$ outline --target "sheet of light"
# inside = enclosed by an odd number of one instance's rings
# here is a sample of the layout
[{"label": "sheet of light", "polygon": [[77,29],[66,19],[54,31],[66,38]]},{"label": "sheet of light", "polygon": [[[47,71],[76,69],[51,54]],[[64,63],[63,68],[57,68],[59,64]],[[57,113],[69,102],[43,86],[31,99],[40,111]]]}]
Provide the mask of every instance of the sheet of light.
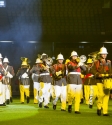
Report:
[{"label": "sheet of light", "polygon": [[4,0],[0,0],[0,7],[6,7],[6,1]]},{"label": "sheet of light", "polygon": [[112,42],[103,42],[106,43],[112,43]]},{"label": "sheet of light", "polygon": [[84,42],[79,42],[82,43],[88,43],[90,42],[82,41]]},{"label": "sheet of light", "polygon": [[13,41],[0,41],[2,43],[13,43]]},{"label": "sheet of light", "polygon": [[37,41],[28,41],[28,43],[37,43]]}]

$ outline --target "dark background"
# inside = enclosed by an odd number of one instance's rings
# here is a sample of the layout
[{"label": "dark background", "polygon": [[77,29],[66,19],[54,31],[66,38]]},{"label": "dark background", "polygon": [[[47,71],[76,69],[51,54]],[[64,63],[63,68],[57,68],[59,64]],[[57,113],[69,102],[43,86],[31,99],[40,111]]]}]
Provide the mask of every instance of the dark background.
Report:
[{"label": "dark background", "polygon": [[[84,55],[88,56],[88,54],[92,52],[97,51],[104,45],[107,49],[109,53],[108,59],[112,59],[112,43],[103,43],[106,42],[112,42],[112,0],[5,0],[6,4],[6,7],[0,7],[0,41],[13,41],[10,43],[4,42],[0,42],[0,53],[2,53],[3,57],[8,57],[11,65],[13,66],[16,73],[21,64],[20,57],[28,57],[31,61],[31,66],[34,64],[38,54],[47,53],[50,57],[56,56],[60,53],[64,54],[64,59],[69,58],[70,54],[73,50],[77,51],[79,55]],[[18,85],[16,81],[17,80],[13,80],[13,90],[14,94],[18,93]],[[80,43],[82,42],[89,42],[87,43]]]}]

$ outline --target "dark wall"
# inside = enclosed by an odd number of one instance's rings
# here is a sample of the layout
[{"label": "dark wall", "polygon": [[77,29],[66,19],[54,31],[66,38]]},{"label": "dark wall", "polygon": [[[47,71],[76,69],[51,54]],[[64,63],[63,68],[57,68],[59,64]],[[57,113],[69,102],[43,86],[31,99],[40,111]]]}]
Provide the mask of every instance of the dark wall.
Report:
[{"label": "dark wall", "polygon": [[[24,56],[29,58],[31,61],[31,66],[34,64],[38,54],[46,53],[50,56],[57,56],[57,54],[62,53],[65,58],[69,58],[70,54],[73,50],[77,51],[79,55],[84,55],[88,56],[89,53],[99,50],[103,45],[107,48],[109,53],[108,58],[112,59],[112,54],[111,50],[112,46],[111,44],[104,44],[103,41],[112,41],[112,0],[6,0],[6,7],[0,9],[0,41],[14,41],[11,43],[0,43],[0,53],[2,53],[3,57],[8,56],[10,63],[14,68],[16,73],[20,66],[21,62],[20,58]],[[90,42],[86,44],[79,43],[83,41]],[[28,41],[36,41],[36,43],[28,43]],[[18,88],[14,87],[14,90],[18,90]],[[13,82],[16,84],[16,80]]]}]

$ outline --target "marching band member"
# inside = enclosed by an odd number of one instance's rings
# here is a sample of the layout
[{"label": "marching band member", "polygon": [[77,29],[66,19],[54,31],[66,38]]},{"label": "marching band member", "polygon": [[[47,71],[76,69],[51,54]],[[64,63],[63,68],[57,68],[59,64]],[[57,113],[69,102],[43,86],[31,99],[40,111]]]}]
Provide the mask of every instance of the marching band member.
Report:
[{"label": "marching band member", "polygon": [[80,69],[85,70],[85,66],[82,64],[78,62],[81,60],[79,60],[77,52],[73,51],[71,54],[70,59],[71,59],[67,66],[68,70],[68,75],[67,79],[68,87],[68,112],[71,113],[72,111],[72,102],[75,97],[74,109],[76,114],[80,114],[79,108],[80,108],[81,93],[82,87],[81,71],[82,70]]},{"label": "marching band member", "polygon": [[34,92],[34,104],[38,104],[38,96],[40,95],[38,95],[40,87],[39,80],[40,70],[42,62],[42,60],[41,60],[38,58],[37,58],[35,63],[37,64],[35,65],[34,65],[32,69],[31,68],[30,72],[32,75],[33,84]]},{"label": "marching band member", "polygon": [[55,111],[57,103],[59,97],[61,97],[61,111],[66,111],[66,98],[67,97],[66,93],[67,95],[66,91],[67,93],[66,89],[67,91],[66,85],[67,87],[66,77],[65,79],[66,73],[66,67],[64,63],[63,65],[63,62],[64,58],[62,54],[59,54],[57,57],[57,64],[54,64],[53,67],[53,73],[54,87],[54,94],[55,96],[53,102],[53,108]]},{"label": "marching band member", "polygon": [[92,59],[88,59],[87,61],[87,65],[86,69],[87,67],[85,75],[83,82],[84,80],[84,92],[85,102],[88,106],[89,104],[90,90],[90,78],[89,78],[91,75],[89,72],[92,65]]},{"label": "marching band member", "polygon": [[6,104],[9,104],[11,98],[12,101],[12,97],[11,84],[11,79],[12,79],[14,75],[14,71],[12,66],[8,65],[9,61],[8,58],[4,58],[3,62],[3,66],[4,70],[6,73],[6,74],[3,79],[3,97],[4,103],[6,100]]},{"label": "marching band member", "polygon": [[44,104],[43,102],[44,108],[49,108],[48,103],[49,103],[49,99],[51,84],[52,80],[50,74],[50,70],[49,69],[50,67],[46,64],[46,60],[48,57],[48,55],[44,53],[41,55],[41,58],[43,62],[42,66],[41,64],[40,72],[39,83],[40,83],[39,98],[39,107],[42,108],[42,103],[44,98]]},{"label": "marching band member", "polygon": [[95,98],[98,96],[98,92],[96,84],[96,81],[94,76],[91,72],[91,69],[93,65],[93,60],[89,58],[87,61],[87,65],[85,73],[84,82],[84,88],[85,98],[86,104],[88,104],[90,109],[91,108],[92,108]]},{"label": "marching band member", "polygon": [[30,78],[29,77],[30,73],[29,68],[30,68],[28,62],[28,58],[22,57],[21,58],[22,62],[21,67],[18,71],[16,75],[17,76],[19,80],[20,94],[20,98],[21,104],[24,104],[24,93],[25,93],[27,101],[28,104],[29,102],[30,91],[29,93],[30,89],[29,91],[30,85]]},{"label": "marching band member", "polygon": [[98,90],[98,94],[97,109],[97,115],[99,115],[100,117],[101,113],[101,108],[103,108],[103,116],[109,116],[108,111],[108,106],[109,94],[110,84],[111,82],[109,81],[111,76],[111,62],[110,60],[106,60],[107,56],[108,53],[106,48],[104,47],[100,48],[99,56],[100,55],[99,59],[98,59],[94,62],[94,66],[92,67],[91,71],[95,77],[96,79]]},{"label": "marching band member", "polygon": [[2,58],[3,58],[0,52],[0,106],[6,106],[4,101],[3,98],[3,86],[2,81],[5,74],[4,69],[3,71]]}]

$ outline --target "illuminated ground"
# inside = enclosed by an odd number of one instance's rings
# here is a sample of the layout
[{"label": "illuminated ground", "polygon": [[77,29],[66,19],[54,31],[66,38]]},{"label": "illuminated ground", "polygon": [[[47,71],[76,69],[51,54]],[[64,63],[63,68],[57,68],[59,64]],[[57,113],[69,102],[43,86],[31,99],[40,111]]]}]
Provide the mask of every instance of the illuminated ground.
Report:
[{"label": "illuminated ground", "polygon": [[50,108],[48,109],[43,109],[45,108],[39,109],[38,106],[35,104],[33,104],[33,99],[31,99],[30,104],[20,104],[19,99],[14,99],[13,103],[5,107],[0,107],[0,125],[112,125],[112,100],[110,100],[109,105],[109,112],[110,116],[109,117],[99,116],[96,115],[96,106],[93,107],[93,109],[89,109],[87,105],[83,104],[81,104],[81,110],[80,108],[81,114],[74,114],[74,112],[71,113],[65,112],[60,111],[60,102],[58,102],[57,110],[55,112],[52,108],[52,104],[49,104]]}]

